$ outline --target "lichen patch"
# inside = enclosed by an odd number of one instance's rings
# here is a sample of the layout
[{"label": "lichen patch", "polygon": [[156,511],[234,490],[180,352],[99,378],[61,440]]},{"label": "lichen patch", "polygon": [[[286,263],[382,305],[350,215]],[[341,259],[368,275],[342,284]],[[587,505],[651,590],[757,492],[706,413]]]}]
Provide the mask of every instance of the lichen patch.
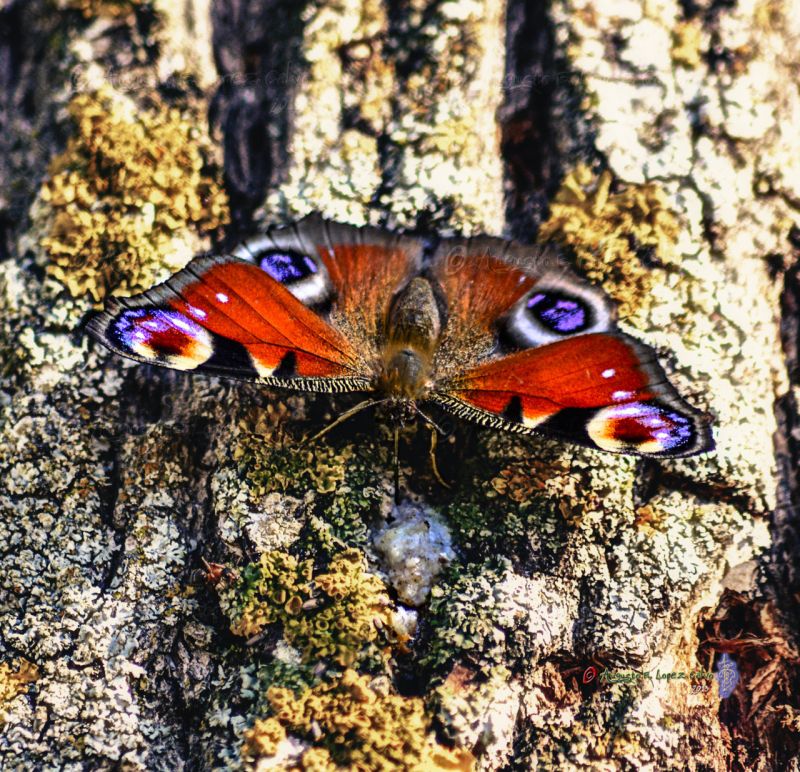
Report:
[{"label": "lichen patch", "polygon": [[48,260],[47,271],[65,284],[73,296],[89,295],[97,302],[109,294],[128,295],[148,288],[159,279],[182,267],[203,245],[200,235],[213,231],[228,220],[228,210],[218,174],[210,162],[212,153],[208,138],[199,130],[197,118],[160,104],[143,109],[108,86],[95,93],[76,95],[68,107],[76,128],[63,153],[54,158],[32,214],[35,226],[45,234],[40,243]]},{"label": "lichen patch", "polygon": [[390,581],[397,591],[401,602],[417,607],[424,603],[437,576],[455,557],[447,524],[438,514],[425,508],[409,504],[399,509],[392,523],[381,529],[374,537],[375,546],[384,558]]},{"label": "lichen patch", "polygon": [[432,725],[421,698],[398,696],[384,679],[373,679],[347,668],[341,676],[298,693],[289,689],[273,687],[268,690],[267,697],[273,716],[256,723],[246,736],[243,750],[246,758],[254,761],[276,751],[286,729],[300,736],[312,745],[297,761],[294,768],[300,770],[330,770],[341,768],[370,770],[379,769],[472,770],[476,762],[472,754],[463,749],[444,747],[432,737]]},{"label": "lichen patch", "polygon": [[392,605],[382,580],[365,570],[363,559],[358,550],[350,549],[336,555],[324,570],[313,572],[312,560],[299,561],[290,554],[275,551],[263,554],[257,562],[244,567],[236,583],[220,586],[220,599],[222,607],[231,620],[231,629],[235,634],[249,638],[258,635],[266,625],[280,622],[288,642],[299,649],[305,662],[329,659],[343,666],[352,665],[359,658],[380,656],[383,651],[389,651],[394,627]]},{"label": "lichen patch", "polygon": [[550,217],[540,228],[539,237],[541,241],[553,240],[573,248],[579,267],[589,279],[602,285],[619,303],[619,311],[622,316],[631,316],[643,298],[651,292],[655,279],[652,266],[659,263],[675,263],[679,224],[662,189],[655,183],[625,185],[615,190],[613,175],[607,170],[597,176],[585,165],[578,165],[564,180],[550,208]]},{"label": "lichen patch", "polygon": [[12,662],[0,662],[0,726],[3,720],[2,715],[3,704],[12,700],[26,691],[30,684],[36,683],[40,676],[39,669],[32,663],[24,659],[19,659]]}]

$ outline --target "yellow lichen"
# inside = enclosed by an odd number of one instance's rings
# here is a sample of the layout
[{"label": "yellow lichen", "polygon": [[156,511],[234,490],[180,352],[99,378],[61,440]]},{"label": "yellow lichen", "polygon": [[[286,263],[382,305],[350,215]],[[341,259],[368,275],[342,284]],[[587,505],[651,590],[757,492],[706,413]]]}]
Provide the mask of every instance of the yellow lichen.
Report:
[{"label": "yellow lichen", "polygon": [[701,63],[702,25],[699,19],[678,22],[672,32],[672,46],[671,55],[674,62],[689,68],[698,67]]},{"label": "yellow lichen", "polygon": [[291,689],[272,687],[267,691],[267,698],[275,717],[283,728],[312,743],[314,747],[302,755],[297,770],[325,770],[344,767],[354,770],[472,770],[476,760],[467,750],[449,749],[437,743],[432,735],[430,719],[425,712],[423,700],[418,697],[404,697],[391,692],[388,687],[377,688],[368,677],[347,669],[338,679],[320,684],[297,695]]},{"label": "yellow lichen", "polygon": [[257,758],[275,755],[281,742],[285,739],[286,733],[280,722],[276,718],[257,719],[251,729],[244,732],[243,756]]},{"label": "yellow lichen", "polygon": [[755,24],[755,29],[763,33],[775,34],[775,31],[784,29],[787,22],[786,14],[788,10],[780,0],[763,0],[757,3],[753,11],[753,17]]},{"label": "yellow lichen", "polygon": [[528,503],[536,493],[546,489],[547,483],[557,475],[562,475],[568,471],[567,466],[559,461],[552,463],[537,459],[530,459],[522,462],[515,463],[503,469],[489,483],[494,491],[501,496],[506,497],[519,504]]},{"label": "yellow lichen", "polygon": [[97,301],[109,293],[124,295],[145,289],[164,276],[165,268],[173,270],[182,267],[201,246],[196,232],[204,233],[216,229],[228,219],[227,204],[218,178],[209,165],[210,143],[196,119],[175,109],[162,106],[142,110],[131,100],[107,88],[93,94],[78,94],[69,105],[77,130],[63,153],[54,159],[40,194],[43,205],[37,210],[47,234],[41,243],[50,259],[48,271],[65,284],[75,297],[88,293]]},{"label": "yellow lichen", "polygon": [[302,755],[300,764],[294,769],[306,772],[334,772],[339,768],[333,761],[327,749],[321,748],[310,748]]},{"label": "yellow lichen", "polygon": [[377,641],[380,629],[391,630],[393,622],[388,594],[382,580],[364,570],[362,554],[352,548],[341,553],[332,560],[326,573],[316,576],[314,582],[316,590],[313,601],[320,604],[315,608],[286,620],[285,631],[288,640],[302,649],[305,658],[330,658],[342,665],[352,665],[364,645]]},{"label": "yellow lichen", "polygon": [[345,478],[347,462],[351,459],[353,452],[352,448],[346,447],[336,452],[331,448],[319,449],[313,457],[313,462],[309,457],[308,474],[316,490],[320,493],[333,493],[341,484]]},{"label": "yellow lichen", "polygon": [[5,662],[0,664],[0,706],[16,697],[24,691],[28,685],[39,679],[38,667],[24,659],[19,659],[11,663]]},{"label": "yellow lichen", "polygon": [[219,588],[221,606],[231,620],[231,630],[235,634],[249,638],[259,634],[267,623],[281,622],[288,642],[300,649],[305,660],[328,658],[344,666],[353,664],[364,649],[378,642],[381,629],[392,634],[394,621],[386,588],[381,580],[365,570],[361,553],[351,548],[335,555],[325,571],[312,578],[310,561],[299,562],[291,555],[278,551],[264,553],[258,562],[242,569],[239,580],[231,585]]},{"label": "yellow lichen", "polygon": [[234,634],[250,638],[258,633],[267,625],[297,613],[308,596],[308,582],[311,577],[311,561],[300,562],[290,554],[278,551],[262,553],[258,562],[245,566],[241,571],[238,581],[231,586],[223,585],[220,589],[221,602],[224,610],[229,610],[232,619],[231,630]]},{"label": "yellow lichen", "polygon": [[58,7],[63,10],[76,10],[81,12],[86,19],[91,19],[101,17],[110,17],[114,18],[126,16],[139,7],[148,7],[152,5],[151,0],[58,0]]},{"label": "yellow lichen", "polygon": [[[334,493],[344,481],[348,462],[353,456],[352,448],[335,449],[328,446],[320,446],[314,449],[297,447],[296,443],[289,438],[283,425],[277,425],[274,429],[259,433],[250,432],[242,434],[239,445],[233,450],[234,458],[240,462],[240,471],[249,482],[254,496],[263,496],[275,491],[285,492],[296,487],[300,484],[309,485],[318,493]],[[273,451],[287,449],[287,454]]]},{"label": "yellow lichen", "polygon": [[552,204],[550,217],[540,228],[539,241],[554,240],[573,247],[579,266],[590,280],[598,282],[619,302],[621,315],[630,316],[652,287],[652,274],[642,257],[642,253],[650,253],[654,260],[666,263],[674,261],[679,228],[677,218],[669,207],[665,194],[657,184],[627,185],[621,191],[611,192],[612,174],[606,170],[597,178],[587,166],[581,164],[565,178]]}]

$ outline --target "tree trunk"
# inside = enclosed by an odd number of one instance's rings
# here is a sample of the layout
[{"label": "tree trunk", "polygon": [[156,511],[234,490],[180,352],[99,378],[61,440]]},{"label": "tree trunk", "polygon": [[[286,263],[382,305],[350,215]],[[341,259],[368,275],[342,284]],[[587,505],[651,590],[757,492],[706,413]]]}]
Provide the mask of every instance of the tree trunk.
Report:
[{"label": "tree trunk", "polygon": [[[6,545],[0,588],[0,764],[3,768],[184,769],[295,767],[540,769],[790,769],[800,765],[798,618],[798,356],[800,159],[799,20],[789,3],[638,3],[351,0],[301,4],[274,0],[5,0],[0,11],[1,142],[0,541]],[[677,388],[714,417],[716,453],[655,463],[453,424],[437,452],[447,491],[429,466],[425,428],[404,431],[400,447],[402,504],[393,508],[391,436],[386,426],[363,415],[308,448],[296,441],[356,403],[345,397],[294,395],[122,362],[88,340],[83,325],[107,295],[145,290],[204,249],[220,249],[264,224],[290,221],[312,210],[349,223],[558,241],[571,261],[619,302],[622,328],[654,346]],[[728,697],[710,674],[728,654],[740,679]]]}]

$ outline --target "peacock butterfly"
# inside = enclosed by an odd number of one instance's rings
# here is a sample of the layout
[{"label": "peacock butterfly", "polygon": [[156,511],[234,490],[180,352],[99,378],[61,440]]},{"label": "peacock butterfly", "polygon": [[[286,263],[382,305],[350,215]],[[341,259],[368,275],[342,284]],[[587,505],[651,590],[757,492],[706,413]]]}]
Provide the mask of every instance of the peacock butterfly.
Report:
[{"label": "peacock butterfly", "polygon": [[240,244],[230,255],[198,257],[164,283],[135,297],[114,299],[89,324],[89,332],[112,351],[140,362],[258,382],[269,386],[317,392],[367,392],[371,397],[349,412],[384,401],[401,422],[419,411],[419,403],[432,402],[460,417],[512,432],[539,433],[612,452],[661,457],[687,456],[713,449],[709,418],[686,403],[671,385],[650,347],[616,329],[614,310],[607,296],[575,275],[550,247],[532,247],[489,237],[442,239],[436,242],[373,228],[336,224],[313,214],[290,226],[273,228]]}]

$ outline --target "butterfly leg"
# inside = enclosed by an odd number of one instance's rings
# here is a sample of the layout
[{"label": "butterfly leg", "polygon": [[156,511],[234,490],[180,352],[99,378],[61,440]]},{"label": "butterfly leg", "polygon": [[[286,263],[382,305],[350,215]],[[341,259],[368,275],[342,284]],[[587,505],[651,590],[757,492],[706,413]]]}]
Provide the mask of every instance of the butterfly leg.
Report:
[{"label": "butterfly leg", "polygon": [[395,504],[400,504],[400,479],[399,456],[399,425],[395,423],[393,435],[393,463],[394,485],[394,496]]},{"label": "butterfly leg", "polygon": [[438,443],[438,427],[433,422],[429,422],[428,426],[431,431],[431,443],[429,453],[430,460],[433,473],[438,482],[446,489],[451,489],[452,485],[446,482],[440,473],[437,462],[436,454],[436,450]]},{"label": "butterfly leg", "polygon": [[431,431],[431,444],[429,454],[432,470],[436,479],[441,485],[447,489],[451,489],[453,487],[445,481],[439,471],[436,456],[436,450],[438,443],[438,434],[446,435],[446,432],[433,419],[424,412],[415,404],[414,406],[417,413],[424,421]]},{"label": "butterfly leg", "polygon": [[346,421],[359,412],[367,408],[381,403],[386,401],[386,399],[368,399],[359,403],[339,416],[320,431],[310,437],[303,439],[300,444],[300,447],[315,442],[338,425]]}]

